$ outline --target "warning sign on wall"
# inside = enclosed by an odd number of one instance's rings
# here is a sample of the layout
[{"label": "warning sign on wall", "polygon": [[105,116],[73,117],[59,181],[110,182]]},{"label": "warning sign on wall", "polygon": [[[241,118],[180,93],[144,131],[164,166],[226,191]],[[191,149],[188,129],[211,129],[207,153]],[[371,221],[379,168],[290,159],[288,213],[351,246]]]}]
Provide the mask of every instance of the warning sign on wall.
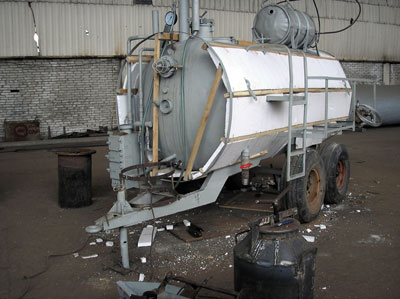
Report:
[{"label": "warning sign on wall", "polygon": [[5,135],[5,141],[19,141],[40,140],[40,121],[28,121],[20,122],[8,121],[4,121]]}]

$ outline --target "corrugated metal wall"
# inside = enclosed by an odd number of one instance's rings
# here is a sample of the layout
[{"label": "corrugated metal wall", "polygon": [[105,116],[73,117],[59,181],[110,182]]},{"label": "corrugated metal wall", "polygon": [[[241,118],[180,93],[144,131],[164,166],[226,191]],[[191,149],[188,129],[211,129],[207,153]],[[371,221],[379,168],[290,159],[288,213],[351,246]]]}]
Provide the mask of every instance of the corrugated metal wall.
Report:
[{"label": "corrugated metal wall", "polygon": [[[132,0],[59,0],[55,1],[31,1],[36,20],[40,46],[42,56],[107,56],[122,55],[126,53],[126,40],[129,35],[151,34],[151,11],[156,8],[160,10],[160,20],[174,0],[153,0],[153,5],[131,5]],[[362,0],[363,10],[359,22],[345,32],[321,37],[320,48],[329,52],[344,60],[400,61],[400,0]],[[27,1],[15,1],[13,2],[0,2],[0,35],[2,42],[0,46],[0,57],[38,56],[33,38],[34,30],[32,14]],[[215,19],[215,36],[234,36],[239,39],[251,40],[251,28],[255,14],[263,0],[200,0],[202,11],[208,10],[207,17]],[[348,0],[317,0],[321,17],[321,31],[329,31],[339,29],[348,25],[350,19],[357,15],[357,5]],[[312,0],[292,2],[295,7],[308,13],[316,19],[316,14]]]}]

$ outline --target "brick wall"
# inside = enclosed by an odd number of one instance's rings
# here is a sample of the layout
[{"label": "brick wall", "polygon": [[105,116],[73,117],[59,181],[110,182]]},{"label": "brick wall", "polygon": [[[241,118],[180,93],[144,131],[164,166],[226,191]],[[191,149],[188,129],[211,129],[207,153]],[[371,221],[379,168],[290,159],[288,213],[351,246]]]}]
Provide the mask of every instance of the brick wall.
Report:
[{"label": "brick wall", "polygon": [[[120,62],[119,58],[97,58],[93,59],[26,59],[0,60],[0,141],[4,140],[4,120],[11,121],[22,121],[38,119],[41,124],[41,134],[43,138],[47,137],[48,126],[50,126],[52,136],[61,135],[65,126],[67,132],[84,132],[88,129],[96,129],[100,126],[106,126],[110,127],[116,125],[115,108],[115,91]],[[383,64],[366,62],[341,62],[347,77],[377,79],[381,85],[383,81]],[[400,84],[400,64],[391,64],[390,70],[391,84]]]},{"label": "brick wall", "polygon": [[391,72],[390,79],[390,84],[393,85],[400,85],[400,64],[391,64],[390,74]]},{"label": "brick wall", "polygon": [[354,78],[374,79],[378,80],[379,84],[382,84],[383,80],[383,64],[381,63],[365,62],[342,62],[342,66],[345,72],[347,77]]},{"label": "brick wall", "polygon": [[48,125],[51,129],[51,135],[55,136],[63,133],[64,125],[67,132],[84,132],[88,129],[96,129],[100,126],[106,126],[110,127],[116,123],[115,110],[115,87],[121,61],[117,58],[97,59],[38,59],[0,60],[0,140],[4,140],[4,120],[11,121],[39,120],[41,125],[41,134],[43,138],[47,137]]},{"label": "brick wall", "polygon": [[[342,62],[342,66],[347,76],[353,78],[359,78],[374,79],[378,80],[378,84],[383,84],[383,63],[375,62]],[[400,85],[400,64],[396,63],[390,65],[390,85]]]}]

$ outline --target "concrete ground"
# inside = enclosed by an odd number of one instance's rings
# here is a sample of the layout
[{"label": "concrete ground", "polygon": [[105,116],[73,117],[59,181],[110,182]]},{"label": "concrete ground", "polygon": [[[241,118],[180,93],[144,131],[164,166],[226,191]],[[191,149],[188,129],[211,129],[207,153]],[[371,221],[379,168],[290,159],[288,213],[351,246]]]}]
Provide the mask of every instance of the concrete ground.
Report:
[{"label": "concrete ground", "polygon": [[[116,272],[120,259],[117,232],[105,233],[89,236],[83,229],[107,212],[115,198],[107,173],[106,147],[94,147],[97,152],[93,157],[93,205],[77,209],[61,209],[57,202],[57,158],[55,154],[46,150],[10,152],[0,152],[0,298],[117,298],[116,280],[137,280],[139,273],[145,274],[145,281],[160,279],[169,271],[200,283],[205,279],[209,280],[208,284],[233,290],[233,258],[234,234],[246,227],[246,223],[261,216],[260,212],[243,211],[224,209],[215,204],[161,219],[156,225],[160,227],[186,219],[206,228],[211,238],[197,242],[185,243],[167,232],[158,232],[152,249],[135,247],[143,224],[129,229],[130,258],[133,271],[126,275]],[[325,207],[317,220],[301,227],[302,232],[309,228],[312,232],[304,234],[315,236],[318,249],[315,283],[315,298],[400,298],[400,218],[398,214],[400,207],[400,126],[369,129],[363,133],[347,133],[334,139],[347,145],[351,158],[351,178],[348,196],[342,204]],[[114,241],[114,247],[105,247],[104,241]],[[87,259],[80,257],[98,253],[97,258]],[[89,244],[99,237],[103,239],[103,243]],[[328,229],[322,230],[313,225],[325,224]],[[141,265],[139,257],[147,257],[148,262]],[[80,252],[78,257],[73,256],[73,252]]]}]

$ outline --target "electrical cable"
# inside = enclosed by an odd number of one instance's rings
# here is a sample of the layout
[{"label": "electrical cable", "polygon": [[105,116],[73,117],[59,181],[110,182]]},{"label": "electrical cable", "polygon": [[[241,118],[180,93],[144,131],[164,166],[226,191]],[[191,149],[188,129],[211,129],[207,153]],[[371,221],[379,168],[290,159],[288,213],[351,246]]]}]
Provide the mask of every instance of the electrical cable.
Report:
[{"label": "electrical cable", "polygon": [[359,0],[354,0],[357,4],[359,8],[359,11],[357,16],[355,20],[352,19],[354,18],[351,18],[350,23],[351,24],[339,30],[327,32],[320,32],[318,33],[319,35],[324,34],[333,34],[342,32],[348,29],[354,25],[358,20],[361,14],[362,8],[360,2],[359,4]]},{"label": "electrical cable", "polygon": [[90,237],[88,237],[82,246],[75,250],[60,254],[51,254],[47,256],[46,257],[44,269],[41,270],[33,274],[29,275],[24,275],[23,278],[24,279],[28,281],[28,285],[25,291],[18,298],[18,299],[22,299],[31,289],[29,282],[29,280],[30,280],[39,276],[46,272],[49,268],[50,267],[49,262],[50,258],[61,257],[73,254],[73,253],[77,253],[81,251],[85,248],[86,248]]},{"label": "electrical cable", "polygon": [[313,0],[314,6],[316,10],[318,22],[318,30],[315,35],[316,35],[315,45],[316,51],[318,56],[320,56],[320,54],[318,49],[319,35],[320,30],[321,32],[321,27],[320,16],[317,4],[316,4],[315,0]]}]

